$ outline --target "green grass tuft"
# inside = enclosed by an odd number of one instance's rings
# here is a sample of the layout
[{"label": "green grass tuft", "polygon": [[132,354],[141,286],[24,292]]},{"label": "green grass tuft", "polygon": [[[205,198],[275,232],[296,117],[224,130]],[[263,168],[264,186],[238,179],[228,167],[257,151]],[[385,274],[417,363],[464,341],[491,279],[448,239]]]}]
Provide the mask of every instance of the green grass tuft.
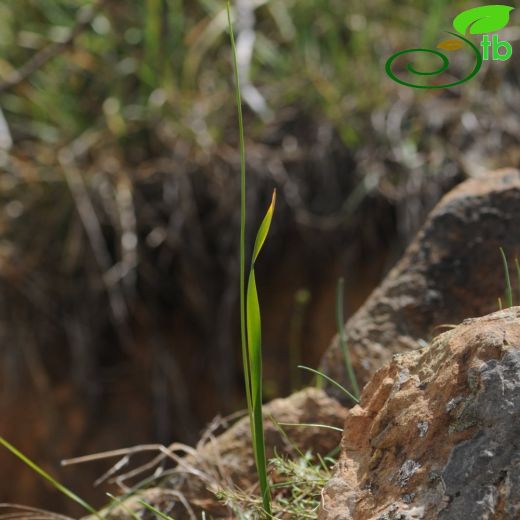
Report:
[{"label": "green grass tuft", "polygon": [[[284,520],[316,519],[321,500],[321,493],[324,486],[331,477],[331,469],[336,460],[329,456],[324,458],[310,452],[300,453],[294,457],[277,455],[269,461],[275,481],[272,487],[273,492],[272,511],[268,518]],[[234,489],[227,489],[219,491],[219,498],[225,502],[234,512],[234,518],[251,520],[259,518],[264,512],[263,507],[257,497],[246,492]]]},{"label": "green grass tuft", "polygon": [[[514,262],[516,275],[517,291],[517,296],[518,300],[516,303],[509,268],[509,262],[504,250],[501,246],[499,249],[502,260],[504,273],[505,284],[504,297],[504,301],[507,309],[515,305],[520,305],[520,263],[518,258],[515,258]],[[499,310],[503,310],[503,300],[499,296],[498,301]]]}]

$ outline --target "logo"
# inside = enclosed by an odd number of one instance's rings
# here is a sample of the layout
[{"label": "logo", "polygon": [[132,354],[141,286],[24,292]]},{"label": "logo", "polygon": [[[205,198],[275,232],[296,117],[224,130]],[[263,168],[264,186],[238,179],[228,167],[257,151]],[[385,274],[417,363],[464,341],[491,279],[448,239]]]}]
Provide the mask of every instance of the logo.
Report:
[{"label": "logo", "polygon": [[[441,60],[440,66],[432,71],[425,71],[417,70],[410,62],[406,66],[406,70],[412,75],[416,75],[426,80],[430,77],[436,76],[446,71],[449,66],[449,59],[444,53],[438,50],[419,48],[409,49],[395,53],[387,60],[385,68],[388,75],[391,79],[405,86],[421,89],[436,89],[456,86],[472,79],[479,71],[484,60],[504,61],[509,59],[512,55],[512,45],[507,41],[500,41],[498,34],[492,34],[491,38],[489,33],[494,33],[507,26],[511,11],[515,8],[505,5],[488,5],[469,9],[456,16],[453,21],[453,28],[457,32],[445,31],[453,37],[442,41],[436,46],[443,51],[451,52],[463,49],[470,50],[474,57],[474,67],[465,78],[450,83],[430,85],[421,83],[417,84],[405,79],[400,79],[394,72],[392,67],[396,59],[412,53],[426,53]],[[483,35],[478,47],[469,39],[471,35]]]}]

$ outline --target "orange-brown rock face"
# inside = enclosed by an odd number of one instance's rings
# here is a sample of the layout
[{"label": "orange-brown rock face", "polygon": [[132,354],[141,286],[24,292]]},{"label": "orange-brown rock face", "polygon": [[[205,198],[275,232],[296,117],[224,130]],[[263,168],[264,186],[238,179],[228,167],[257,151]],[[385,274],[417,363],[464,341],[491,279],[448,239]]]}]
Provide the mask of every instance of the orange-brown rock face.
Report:
[{"label": "orange-brown rock face", "polygon": [[354,407],[347,415],[342,443],[342,453],[333,477],[324,490],[319,520],[474,520],[487,519],[514,520],[520,517],[520,307],[514,307],[485,317],[467,320],[457,327],[439,336],[426,348],[394,356],[392,361],[378,371],[364,389],[360,405]]}]

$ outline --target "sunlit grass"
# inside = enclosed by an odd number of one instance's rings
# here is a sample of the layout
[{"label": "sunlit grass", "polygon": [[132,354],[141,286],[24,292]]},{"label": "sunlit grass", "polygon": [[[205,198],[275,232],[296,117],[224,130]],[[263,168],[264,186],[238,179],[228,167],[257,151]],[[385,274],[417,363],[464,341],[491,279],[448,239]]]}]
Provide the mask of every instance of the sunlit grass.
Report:
[{"label": "sunlit grass", "polygon": [[[111,513],[116,507],[120,507],[127,514],[135,520],[140,520],[141,516],[134,510],[126,506],[125,500],[135,494],[135,490],[127,493],[122,497],[116,497],[109,493],[106,494],[110,499],[110,503],[99,511],[71,490],[62,484],[32,460],[5,439],[0,436],[0,444],[31,469],[42,479],[48,483],[60,493],[83,508],[87,512],[95,517],[99,520],[104,520],[111,517]],[[8,513],[0,514],[0,519],[6,520],[10,518],[23,518],[28,520],[37,519],[53,519],[66,520],[68,517],[54,513],[32,508],[27,508],[23,506],[4,504],[0,504],[0,507],[8,507],[15,510],[24,511],[23,515],[17,514],[11,515]],[[141,499],[138,504],[155,515],[162,520],[176,520],[147,502]]]},{"label": "sunlit grass", "polygon": [[64,486],[43,469],[21,452],[15,447],[1,436],[0,439],[0,444],[9,451],[16,457],[30,468],[57,490],[71,500],[79,505],[88,512],[101,519],[101,517],[94,507],[93,507],[68,488]]},{"label": "sunlit grass", "polygon": [[240,217],[240,306],[241,340],[244,378],[252,441],[261,493],[262,503],[265,515],[271,516],[271,495],[267,472],[267,465],[265,449],[263,410],[263,384],[261,329],[261,315],[256,283],[254,266],[269,231],[275,206],[276,196],[274,191],[271,203],[257,233],[252,256],[247,288],[245,293],[245,272],[246,266],[245,255],[246,211],[246,169],[244,131],[240,83],[230,4],[228,0],[226,6],[234,69],[236,102],[237,107],[240,145],[240,176],[241,194]]}]

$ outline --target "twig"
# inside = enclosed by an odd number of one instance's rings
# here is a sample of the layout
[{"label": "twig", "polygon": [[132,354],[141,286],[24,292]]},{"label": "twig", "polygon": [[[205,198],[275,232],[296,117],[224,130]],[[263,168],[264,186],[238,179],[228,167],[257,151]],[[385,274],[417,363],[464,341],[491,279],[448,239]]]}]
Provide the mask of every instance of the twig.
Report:
[{"label": "twig", "polygon": [[[64,466],[123,456],[123,458],[119,461],[97,481],[99,483],[112,476],[116,472],[112,470],[116,466],[121,467],[126,464],[126,459],[134,454],[148,452],[160,452],[154,459],[111,480],[116,482],[122,487],[122,483],[140,474],[158,464],[167,457],[177,464],[176,471],[189,474],[200,478],[203,482],[207,482],[211,483],[206,475],[190,464],[183,457],[176,454],[175,450],[192,456],[196,456],[196,451],[190,447],[180,443],[173,443],[168,447],[158,444],[144,444],[125,449],[121,449],[63,460],[61,463]],[[121,460],[125,460],[125,464],[121,464]]]}]

